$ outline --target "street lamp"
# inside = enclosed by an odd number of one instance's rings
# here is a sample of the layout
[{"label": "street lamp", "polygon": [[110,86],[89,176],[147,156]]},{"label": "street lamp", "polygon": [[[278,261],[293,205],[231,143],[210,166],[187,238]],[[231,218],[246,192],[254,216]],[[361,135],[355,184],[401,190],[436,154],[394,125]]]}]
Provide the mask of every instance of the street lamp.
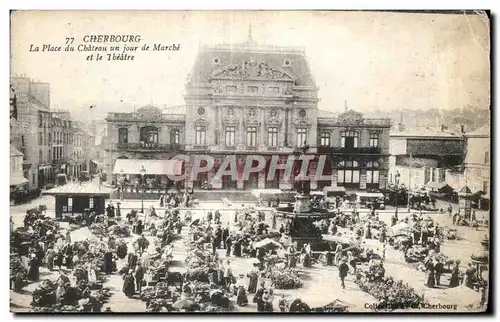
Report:
[{"label": "street lamp", "polygon": [[142,180],[141,182],[142,186],[141,203],[141,213],[144,213],[144,196],[145,188],[144,181],[144,177],[146,173],[144,166],[143,165],[140,171],[141,176]]},{"label": "street lamp", "polygon": [[395,176],[396,193],[395,204],[395,213],[396,219],[398,216],[398,212],[399,194],[399,181],[400,175],[399,171],[398,171]]},{"label": "street lamp", "polygon": [[120,200],[123,201],[123,190],[124,176],[124,172],[122,168],[120,171]]}]

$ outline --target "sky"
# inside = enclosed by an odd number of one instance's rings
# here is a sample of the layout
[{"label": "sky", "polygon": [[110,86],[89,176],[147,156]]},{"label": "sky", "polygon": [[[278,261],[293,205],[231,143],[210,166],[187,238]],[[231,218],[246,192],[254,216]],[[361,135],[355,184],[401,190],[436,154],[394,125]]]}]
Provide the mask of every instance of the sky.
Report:
[{"label": "sky", "polygon": [[[102,111],[123,106],[124,112],[130,112],[130,105],[141,106],[152,103],[163,106],[184,105],[184,86],[200,45],[246,42],[250,25],[253,41],[260,44],[304,47],[314,77],[319,88],[319,109],[337,112],[343,111],[345,102],[351,108],[363,113],[373,110],[428,109],[454,109],[469,105],[487,108],[490,103],[489,21],[485,16],[469,15],[367,12],[221,11],[138,12],[47,11],[43,12],[15,12],[11,18],[11,75],[26,75],[36,80],[51,83],[51,107],[73,111],[92,105]],[[88,34],[136,34],[141,36],[141,44],[180,44],[180,50],[173,52],[138,52],[133,62],[86,61],[87,52],[29,52],[30,44],[41,45],[63,46],[66,37],[75,37],[75,44],[82,43],[83,36]]]}]

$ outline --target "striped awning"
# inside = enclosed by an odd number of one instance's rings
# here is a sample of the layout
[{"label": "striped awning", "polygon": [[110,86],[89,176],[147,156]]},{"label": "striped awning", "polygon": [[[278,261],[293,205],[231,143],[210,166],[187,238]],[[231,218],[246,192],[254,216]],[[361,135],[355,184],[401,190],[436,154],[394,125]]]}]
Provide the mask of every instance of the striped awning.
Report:
[{"label": "striped awning", "polygon": [[145,175],[182,175],[182,161],[178,160],[152,160],[130,159],[117,159],[114,167],[113,174],[141,174],[141,170],[144,166]]}]

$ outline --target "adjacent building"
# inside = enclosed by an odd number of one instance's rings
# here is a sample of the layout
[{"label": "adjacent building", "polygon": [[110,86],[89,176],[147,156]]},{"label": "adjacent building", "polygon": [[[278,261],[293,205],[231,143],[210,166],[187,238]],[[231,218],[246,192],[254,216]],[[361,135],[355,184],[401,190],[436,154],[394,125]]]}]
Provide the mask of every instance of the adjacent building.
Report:
[{"label": "adjacent building", "polygon": [[491,152],[490,124],[486,124],[478,129],[465,133],[466,147],[464,150],[465,156],[465,161],[459,171],[446,171],[446,183],[458,191],[466,186],[471,190],[472,194],[477,196],[478,207],[482,208],[489,204],[490,196],[490,190]]},{"label": "adjacent building", "polygon": [[17,110],[16,118],[11,118],[11,144],[24,155],[23,166],[23,175],[28,181],[28,185],[29,189],[42,188],[46,185],[53,182],[52,160],[52,114],[50,108],[50,85],[46,83],[35,82],[28,77],[11,77],[11,90],[15,98]]},{"label": "adjacent building", "polygon": [[[108,118],[108,181],[113,183],[120,174],[140,176],[141,160],[167,160],[180,153],[190,155],[209,154],[215,158],[215,166],[209,173],[200,174],[194,181],[191,175],[192,163],[188,162],[183,167],[188,179],[182,184],[188,187],[198,187],[207,179],[215,189],[233,189],[272,188],[291,189],[295,182],[284,177],[284,170],[278,170],[279,180],[266,180],[272,156],[277,155],[284,164],[290,155],[296,155],[307,145],[306,153],[316,157],[310,164],[309,174],[312,189],[328,186],[342,186],[351,190],[382,189],[386,187],[388,171],[390,120],[366,118],[355,110],[347,110],[339,115],[318,110],[318,88],[311,73],[304,50],[300,48],[261,46],[249,42],[245,44],[209,46],[201,47],[186,84],[185,106],[168,111],[152,106],[143,107],[132,113],[109,113]],[[238,176],[236,181],[228,175],[216,180],[214,176],[226,155],[237,155]],[[268,163],[260,173],[251,174],[247,179],[241,175],[247,155],[262,155]],[[322,174],[330,179],[318,182],[315,177],[319,154],[326,155],[327,160]],[[164,173],[156,178],[165,185],[169,183]],[[157,170],[144,169],[143,174],[150,175]],[[300,169],[301,163],[296,161],[294,174]]]},{"label": "adjacent building", "polygon": [[11,189],[16,189],[21,187],[27,185],[28,181],[24,174],[23,167],[24,155],[17,149],[14,146],[10,145],[10,185]]},{"label": "adjacent building", "polygon": [[399,128],[390,133],[390,162],[389,181],[394,184],[398,183],[403,184],[413,190],[417,190],[426,186],[431,182],[437,183],[441,183],[445,182],[445,171],[450,170],[457,169],[462,163],[464,155],[464,144],[463,133],[450,131],[443,126],[439,129],[431,128],[415,128],[407,130]]}]

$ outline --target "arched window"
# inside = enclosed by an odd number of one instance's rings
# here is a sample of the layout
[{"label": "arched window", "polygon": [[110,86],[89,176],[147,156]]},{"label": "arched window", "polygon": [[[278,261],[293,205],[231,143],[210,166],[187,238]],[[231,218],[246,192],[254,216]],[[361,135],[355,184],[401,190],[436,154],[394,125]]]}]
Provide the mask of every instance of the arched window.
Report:
[{"label": "arched window", "polygon": [[173,144],[180,144],[180,131],[177,129],[172,129],[170,132],[170,143]]},{"label": "arched window", "polygon": [[120,145],[124,145],[128,144],[128,129],[126,128],[119,128],[119,143]]},{"label": "arched window", "polygon": [[158,128],[151,126],[145,126],[140,129],[140,141],[141,147],[151,148],[156,147],[154,148],[158,147]]},{"label": "arched window", "polygon": [[341,147],[344,148],[349,149],[358,148],[359,138],[359,133],[354,131],[344,131],[342,132],[341,133]]},{"label": "arched window", "polygon": [[352,187],[353,188],[359,187],[360,177],[360,167],[358,161],[342,161],[338,163],[337,180],[337,184],[340,186]]},{"label": "arched window", "polygon": [[379,184],[379,163],[376,161],[370,161],[366,164],[367,173],[366,182],[367,184],[367,188],[378,188]]}]

